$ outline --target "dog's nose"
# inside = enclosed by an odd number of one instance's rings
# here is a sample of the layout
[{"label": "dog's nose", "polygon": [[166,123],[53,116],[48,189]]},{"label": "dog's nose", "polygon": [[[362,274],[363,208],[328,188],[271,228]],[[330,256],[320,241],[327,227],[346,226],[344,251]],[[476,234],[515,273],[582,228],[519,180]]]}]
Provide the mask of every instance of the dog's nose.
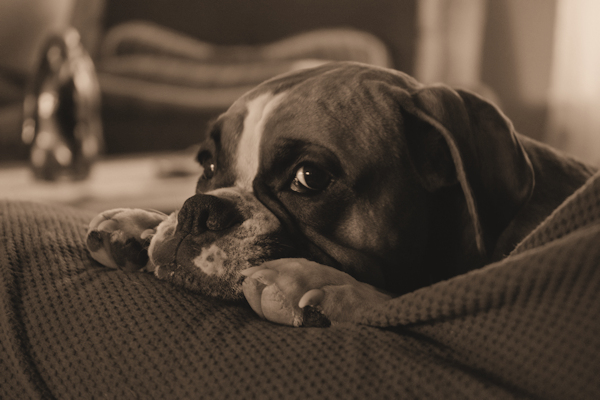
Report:
[{"label": "dog's nose", "polygon": [[196,194],[185,201],[178,214],[177,230],[198,235],[209,230],[212,231],[218,231],[227,229],[238,223],[243,222],[243,218],[236,205],[233,201],[226,199],[210,195]]}]

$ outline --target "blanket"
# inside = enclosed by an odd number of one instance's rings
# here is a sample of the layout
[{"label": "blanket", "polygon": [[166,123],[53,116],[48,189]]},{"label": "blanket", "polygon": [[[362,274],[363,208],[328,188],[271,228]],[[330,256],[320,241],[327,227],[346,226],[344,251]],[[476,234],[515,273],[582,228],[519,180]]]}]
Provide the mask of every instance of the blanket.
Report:
[{"label": "blanket", "polygon": [[126,272],[103,268],[88,256],[83,241],[91,214],[76,209],[24,202],[0,201],[0,399],[162,398],[261,399],[351,398],[510,398],[583,399],[600,398],[600,201],[600,175],[596,175],[548,218],[504,260],[399,297],[366,311],[358,323],[325,328],[293,328],[262,321],[244,302],[225,302],[182,290],[148,274]]}]

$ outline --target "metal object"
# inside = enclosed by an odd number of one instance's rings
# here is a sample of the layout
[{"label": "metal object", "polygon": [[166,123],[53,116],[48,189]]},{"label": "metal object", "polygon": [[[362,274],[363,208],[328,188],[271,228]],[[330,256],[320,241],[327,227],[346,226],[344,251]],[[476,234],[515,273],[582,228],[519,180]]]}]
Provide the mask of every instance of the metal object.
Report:
[{"label": "metal object", "polygon": [[103,147],[102,130],[100,111],[100,90],[93,62],[81,43],[78,31],[72,27],[60,35],[51,37],[43,48],[41,59],[36,73],[32,80],[29,93],[25,96],[22,140],[31,147],[30,157],[31,165],[36,178],[46,180],[81,180],[87,177],[94,162]]}]

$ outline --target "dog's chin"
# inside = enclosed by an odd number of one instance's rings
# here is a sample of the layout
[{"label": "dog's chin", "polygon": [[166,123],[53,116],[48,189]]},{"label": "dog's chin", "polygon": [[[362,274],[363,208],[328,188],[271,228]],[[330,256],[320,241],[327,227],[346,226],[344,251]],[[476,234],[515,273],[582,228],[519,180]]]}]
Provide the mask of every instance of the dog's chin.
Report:
[{"label": "dog's chin", "polygon": [[250,266],[246,261],[232,254],[226,239],[210,237],[215,235],[208,234],[200,236],[193,236],[189,234],[178,233],[155,245],[151,254],[151,258],[156,267],[155,274],[158,278],[172,283],[178,287],[207,295],[230,300],[242,298],[241,284],[242,277],[239,271]]},{"label": "dog's chin", "polygon": [[292,247],[284,245],[280,240],[273,239],[278,236],[264,235],[253,237],[245,234],[244,224],[222,231],[207,231],[198,236],[175,229],[175,223],[163,225],[152,241],[149,251],[150,258],[155,267],[154,273],[159,279],[167,281],[181,288],[226,300],[237,300],[243,298],[242,286],[243,276],[240,271],[273,259],[294,256]]}]

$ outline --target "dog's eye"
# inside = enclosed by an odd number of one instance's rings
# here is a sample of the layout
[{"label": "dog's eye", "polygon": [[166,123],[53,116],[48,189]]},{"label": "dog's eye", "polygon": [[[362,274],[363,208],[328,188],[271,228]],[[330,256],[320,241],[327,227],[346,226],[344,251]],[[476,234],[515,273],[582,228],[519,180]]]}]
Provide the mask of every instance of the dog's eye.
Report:
[{"label": "dog's eye", "polygon": [[201,177],[202,180],[210,180],[214,175],[216,171],[216,164],[212,156],[208,153],[202,153],[197,156],[197,160],[203,168],[203,173]]},{"label": "dog's eye", "polygon": [[209,180],[213,177],[216,170],[216,164],[211,160],[210,162],[204,163],[202,165],[204,170],[203,171],[202,179],[207,180]]},{"label": "dog's eye", "polygon": [[327,172],[312,164],[302,164],[296,171],[294,179],[291,184],[291,189],[296,192],[301,193],[305,193],[318,192],[324,190],[331,183],[331,177]]}]

